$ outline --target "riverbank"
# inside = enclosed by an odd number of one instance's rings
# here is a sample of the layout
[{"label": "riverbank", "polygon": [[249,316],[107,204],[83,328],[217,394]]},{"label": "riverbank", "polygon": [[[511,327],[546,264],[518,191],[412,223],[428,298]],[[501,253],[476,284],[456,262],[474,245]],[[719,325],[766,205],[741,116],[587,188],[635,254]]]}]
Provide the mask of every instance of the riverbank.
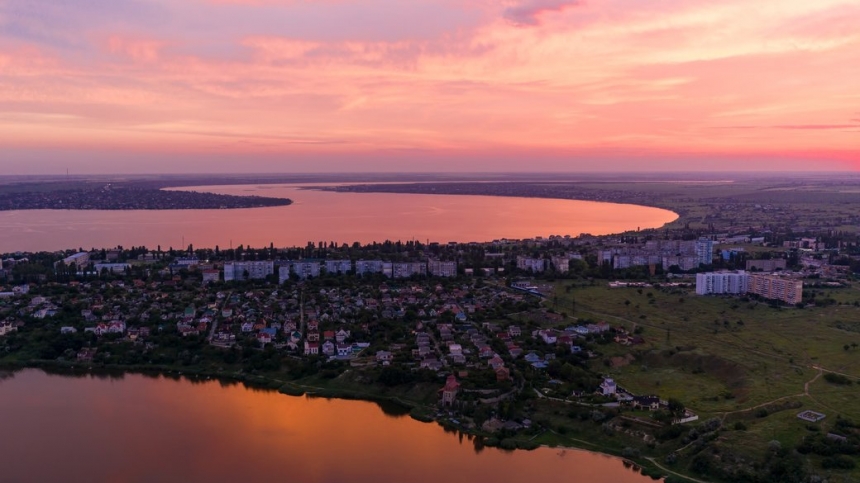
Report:
[{"label": "riverbank", "polygon": [[[30,361],[13,363],[6,361],[0,364],[0,371],[15,372],[26,369],[38,369],[48,374],[72,377],[101,376],[120,379],[130,374],[173,379],[186,379],[193,382],[214,380],[228,384],[242,384],[250,388],[278,392],[287,396],[364,401],[378,404],[385,414],[396,416],[406,416],[423,423],[436,423],[446,431],[453,431],[473,439],[477,448],[487,447],[511,451],[519,450],[532,451],[539,448],[582,451],[597,455],[617,457],[628,468],[655,479],[668,477],[667,482],[696,481],[679,478],[679,474],[663,471],[649,458],[633,459],[614,448],[592,441],[582,441],[568,440],[568,444],[558,444],[537,443],[537,436],[517,435],[503,437],[478,430],[466,428],[457,423],[457,419],[438,413],[438,407],[430,406],[423,402],[346,387],[326,387],[314,386],[267,376],[238,373],[215,372],[186,367],[160,366],[85,365],[70,362],[39,360]],[[544,430],[538,436],[554,431]]]}]

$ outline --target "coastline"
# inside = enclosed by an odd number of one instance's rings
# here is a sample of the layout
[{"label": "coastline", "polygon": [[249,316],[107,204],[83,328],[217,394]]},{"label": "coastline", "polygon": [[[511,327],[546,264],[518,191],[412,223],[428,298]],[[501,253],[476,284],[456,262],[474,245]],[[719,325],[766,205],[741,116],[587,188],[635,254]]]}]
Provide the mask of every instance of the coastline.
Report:
[{"label": "coastline", "polygon": [[84,366],[70,362],[43,360],[32,360],[23,362],[3,361],[0,365],[0,371],[6,371],[12,374],[27,369],[41,370],[47,374],[65,377],[77,377],[102,375],[123,377],[128,374],[183,379],[194,381],[218,381],[224,383],[242,384],[249,388],[275,392],[288,396],[361,401],[379,404],[393,404],[405,409],[401,414],[421,423],[436,423],[446,431],[453,431],[478,438],[477,444],[506,451],[526,450],[531,451],[542,448],[578,451],[617,459],[627,467],[642,475],[671,483],[702,482],[662,468],[653,457],[642,457],[637,460],[632,459],[611,448],[596,443],[566,438],[571,441],[580,441],[582,445],[558,445],[533,443],[534,437],[525,440],[520,437],[499,438],[490,433],[461,427],[448,420],[431,416],[433,409],[416,401],[347,389],[334,389],[303,385],[263,376],[221,373],[191,369],[181,369],[169,366],[128,366],[113,364],[98,366]]}]

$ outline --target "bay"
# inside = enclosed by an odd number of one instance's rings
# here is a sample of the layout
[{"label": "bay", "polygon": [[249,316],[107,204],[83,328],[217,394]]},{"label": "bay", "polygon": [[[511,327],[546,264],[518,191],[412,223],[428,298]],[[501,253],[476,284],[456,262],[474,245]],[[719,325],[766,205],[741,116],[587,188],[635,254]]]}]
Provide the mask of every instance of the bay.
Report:
[{"label": "bay", "polygon": [[190,243],[196,247],[265,246],[305,246],[308,242],[365,243],[389,240],[482,242],[505,238],[518,239],[553,235],[608,234],[631,230],[657,227],[677,219],[677,214],[662,209],[632,205],[551,199],[477,196],[376,193],[343,193],[304,189],[309,185],[241,185],[179,188],[227,194],[287,197],[295,202],[290,206],[248,209],[222,210],[103,211],[99,210],[28,210],[0,212],[0,252],[103,248],[118,246],[136,246],[185,248]]},{"label": "bay", "polygon": [[77,377],[50,375],[40,370],[26,369],[0,380],[0,454],[5,455],[0,481],[11,483],[68,481],[142,483],[155,482],[249,482],[292,481],[305,483],[452,482],[464,481],[506,483],[526,481],[600,483],[643,483],[652,480],[626,467],[620,459],[583,451],[545,448],[529,452],[479,448],[467,437],[446,431],[436,424],[418,422],[405,415],[386,413],[377,404],[360,401],[297,397],[211,381],[202,382],[132,374],[116,377],[86,375]]}]

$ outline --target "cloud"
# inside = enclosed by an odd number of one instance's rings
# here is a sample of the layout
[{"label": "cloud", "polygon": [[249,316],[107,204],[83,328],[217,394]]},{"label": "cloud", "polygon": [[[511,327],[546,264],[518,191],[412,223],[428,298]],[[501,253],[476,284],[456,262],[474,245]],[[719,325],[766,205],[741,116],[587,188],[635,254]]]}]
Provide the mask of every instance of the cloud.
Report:
[{"label": "cloud", "polygon": [[854,128],[857,126],[850,124],[805,124],[803,125],[779,125],[772,127],[778,129],[801,130],[828,130],[835,129],[837,130]]},{"label": "cloud", "polygon": [[507,8],[504,13],[504,17],[509,21],[518,26],[535,26],[540,24],[540,19],[541,15],[547,12],[558,12],[568,8],[580,5],[580,0],[526,0],[518,5]]}]

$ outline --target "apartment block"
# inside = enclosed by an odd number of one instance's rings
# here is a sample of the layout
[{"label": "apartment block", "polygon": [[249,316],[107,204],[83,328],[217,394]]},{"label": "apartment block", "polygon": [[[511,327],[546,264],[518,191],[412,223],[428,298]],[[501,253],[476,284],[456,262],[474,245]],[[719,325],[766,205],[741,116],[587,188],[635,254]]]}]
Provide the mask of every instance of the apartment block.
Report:
[{"label": "apartment block", "polygon": [[383,273],[383,262],[380,260],[357,260],[355,263],[355,271],[357,275],[361,275],[375,273]]},{"label": "apartment block", "polygon": [[455,277],[457,274],[457,261],[451,261],[429,260],[427,264],[427,271],[430,275],[440,277]]},{"label": "apartment block", "polygon": [[779,300],[788,304],[795,304],[802,301],[803,282],[799,280],[780,277],[770,275],[750,274],[749,292],[770,300]]},{"label": "apartment block", "polygon": [[242,262],[226,262],[224,265],[224,277],[225,281],[256,279],[264,279],[268,276],[274,274],[274,261],[244,261]]},{"label": "apartment block", "polygon": [[738,272],[723,272],[701,273],[697,274],[696,283],[696,293],[700,295],[721,294],[743,294],[749,292],[750,276],[745,272],[742,271]]},{"label": "apartment block", "polygon": [[343,274],[349,272],[352,268],[352,264],[350,260],[326,260],[325,263],[326,272],[330,274]]},{"label": "apartment block", "polygon": [[543,272],[546,268],[545,264],[545,260],[538,258],[533,258],[521,256],[517,256],[516,260],[517,268],[521,270],[530,270],[533,272]]},{"label": "apartment block", "polygon": [[747,260],[746,264],[746,268],[748,271],[755,270],[765,272],[772,272],[778,270],[782,270],[786,269],[786,259],[770,259],[766,260],[762,259],[763,260]]}]

